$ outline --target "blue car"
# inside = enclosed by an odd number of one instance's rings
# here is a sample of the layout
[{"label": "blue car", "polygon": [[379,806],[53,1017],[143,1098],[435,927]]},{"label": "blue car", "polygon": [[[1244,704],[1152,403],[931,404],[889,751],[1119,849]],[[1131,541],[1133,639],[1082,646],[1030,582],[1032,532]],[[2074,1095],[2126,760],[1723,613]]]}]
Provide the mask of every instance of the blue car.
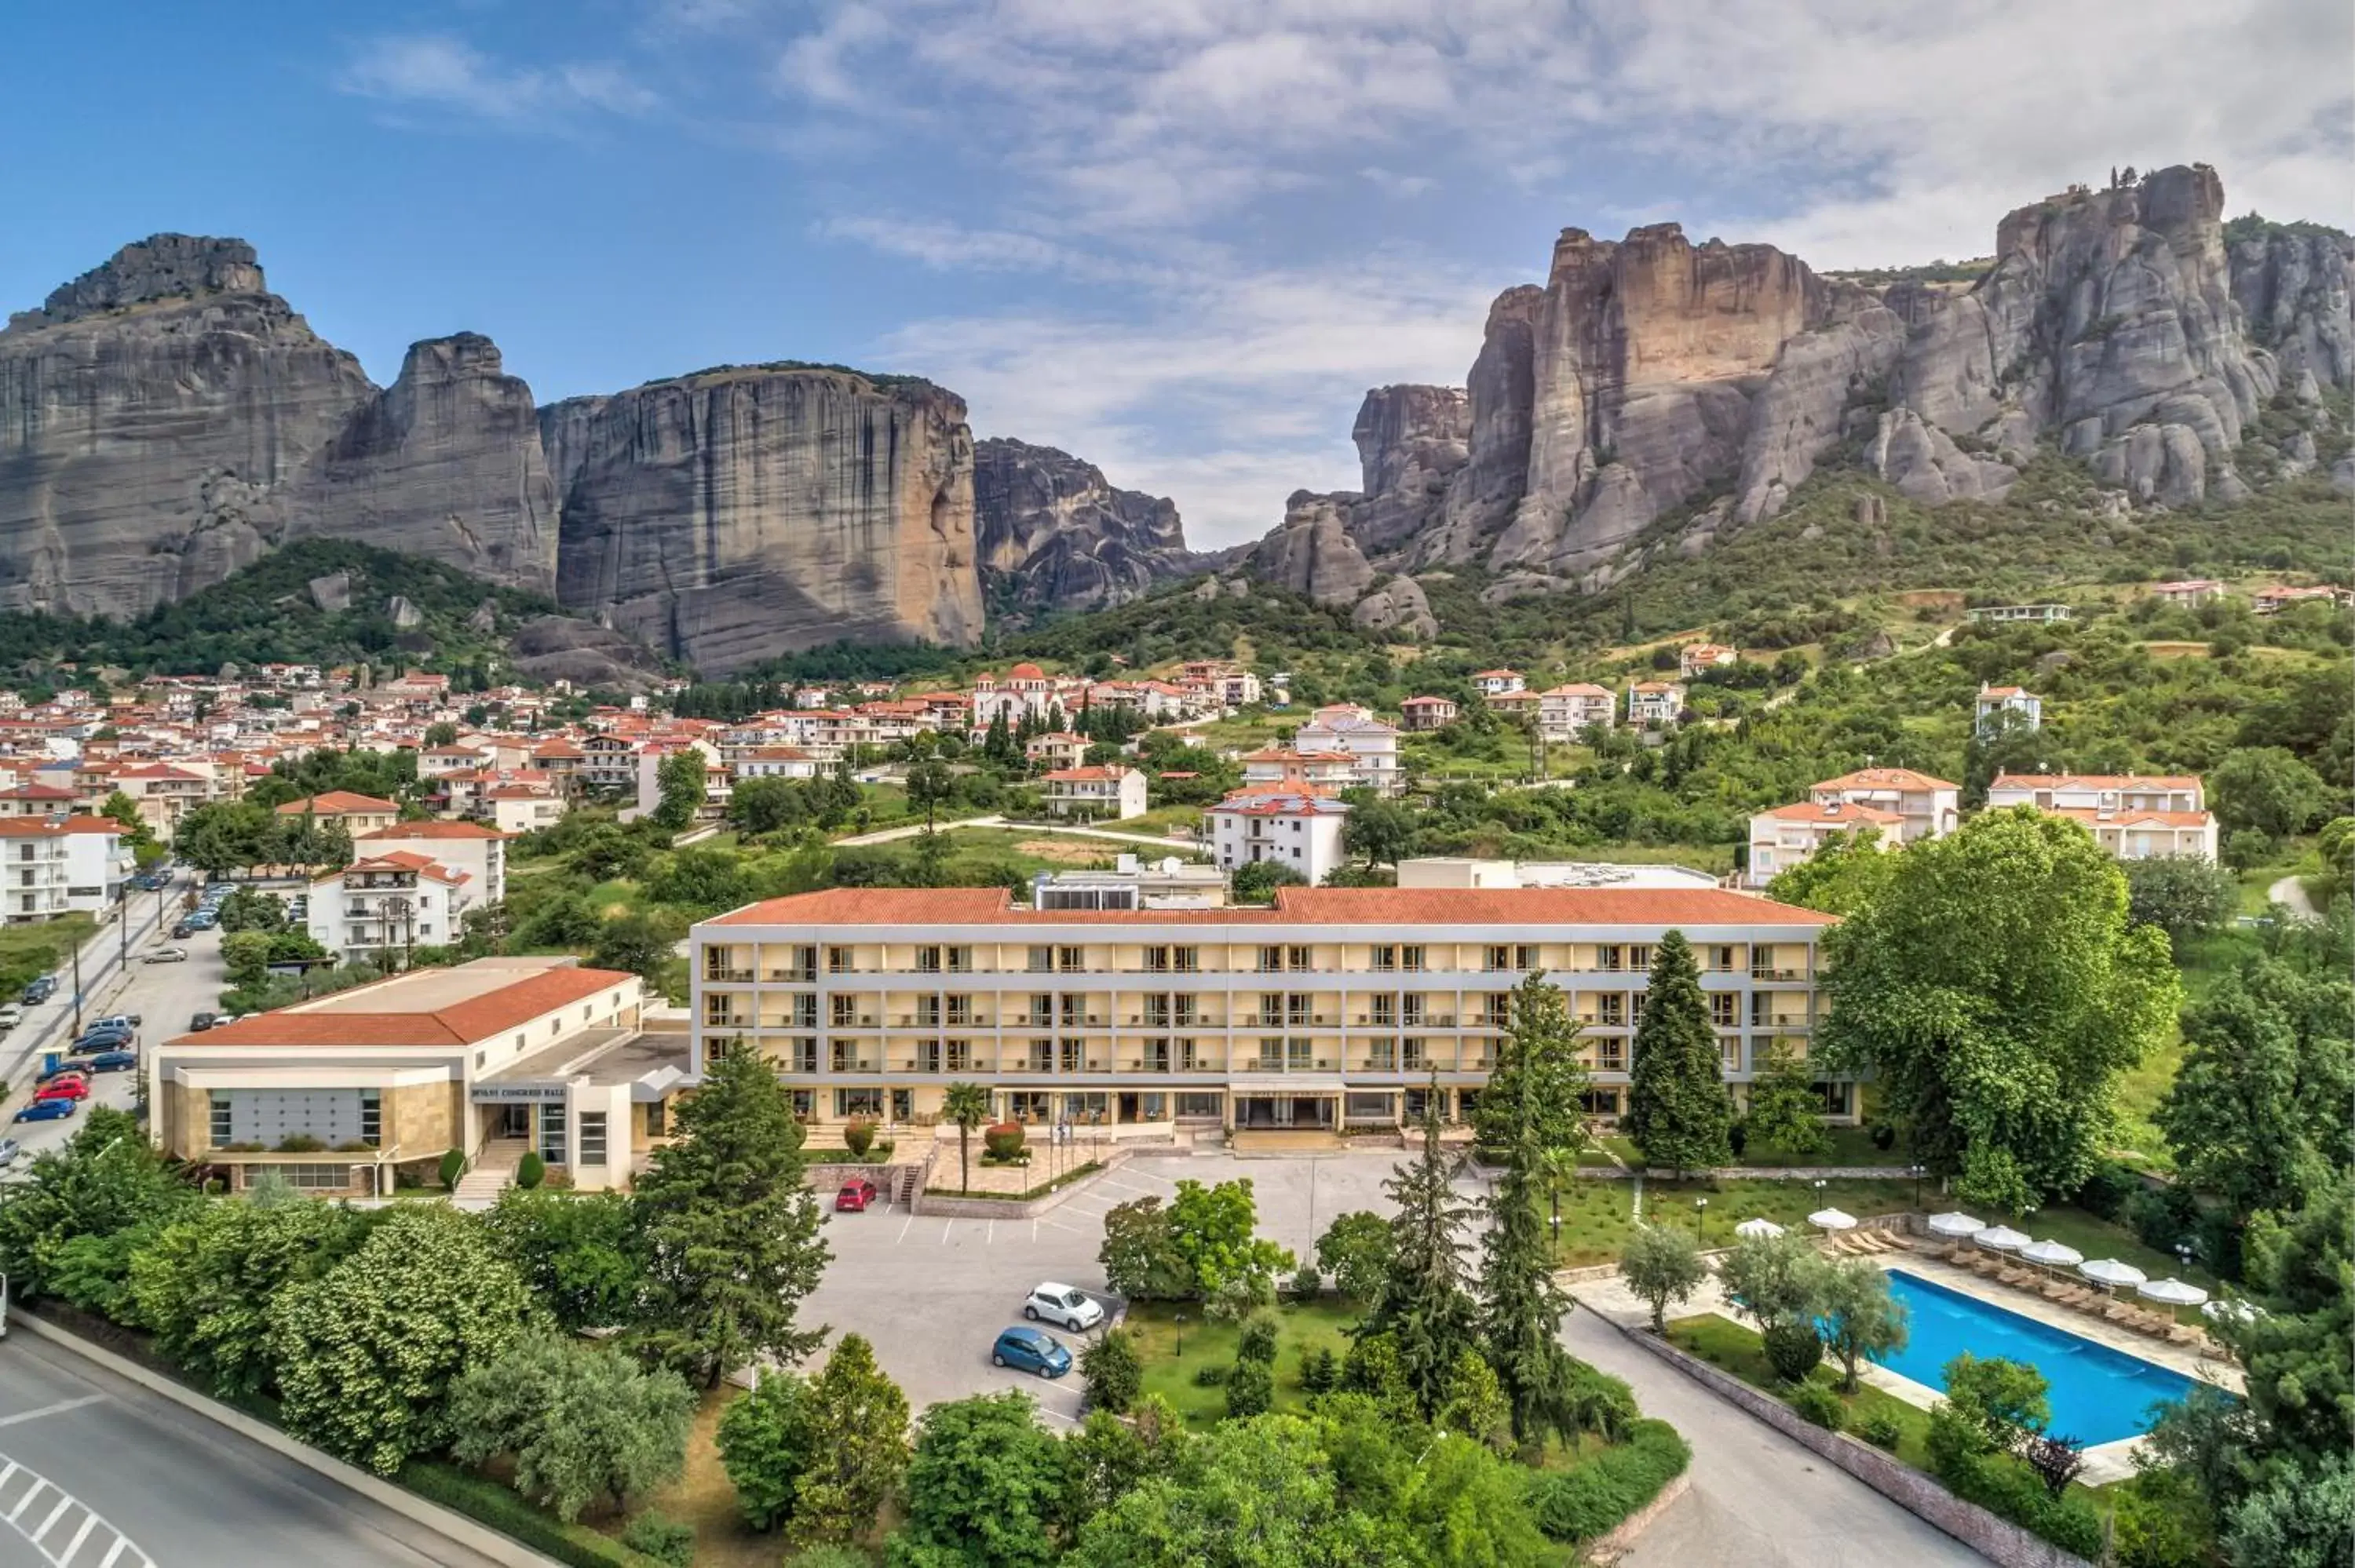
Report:
[{"label": "blue car", "polygon": [[116,1050],[129,1046],[133,1041],[132,1035],[126,1032],[103,1031],[87,1033],[73,1042],[71,1048],[75,1053],[84,1053]]},{"label": "blue car", "polygon": [[135,1070],[138,1064],[137,1054],[127,1050],[103,1050],[87,1057],[87,1066],[90,1071],[100,1073],[112,1073]]},{"label": "blue car", "polygon": [[52,1098],[30,1102],[17,1110],[12,1118],[14,1122],[22,1123],[69,1118],[74,1113],[77,1102],[68,1098]]},{"label": "blue car", "polygon": [[1039,1328],[1013,1327],[1001,1332],[993,1348],[991,1359],[993,1366],[1031,1372],[1047,1378],[1060,1378],[1071,1371],[1072,1358],[1069,1351],[1052,1336]]}]

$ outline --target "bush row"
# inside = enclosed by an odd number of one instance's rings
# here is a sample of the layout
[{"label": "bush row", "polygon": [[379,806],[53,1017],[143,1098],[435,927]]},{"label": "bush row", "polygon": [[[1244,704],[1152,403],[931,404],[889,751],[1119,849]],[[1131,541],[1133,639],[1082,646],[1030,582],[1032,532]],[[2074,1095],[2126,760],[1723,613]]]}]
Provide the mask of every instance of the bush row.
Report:
[{"label": "bush row", "polygon": [[565,1525],[499,1481],[435,1461],[411,1460],[399,1472],[397,1479],[407,1490],[461,1513],[572,1568],[663,1568],[659,1563],[584,1525]]},{"label": "bush row", "polygon": [[1530,1480],[1528,1502],[1540,1529],[1551,1540],[1582,1543],[1603,1535],[1650,1502],[1686,1467],[1691,1456],[1688,1444],[1667,1422],[1647,1418],[1632,1423],[1626,1440],[1566,1469],[1539,1474]]}]

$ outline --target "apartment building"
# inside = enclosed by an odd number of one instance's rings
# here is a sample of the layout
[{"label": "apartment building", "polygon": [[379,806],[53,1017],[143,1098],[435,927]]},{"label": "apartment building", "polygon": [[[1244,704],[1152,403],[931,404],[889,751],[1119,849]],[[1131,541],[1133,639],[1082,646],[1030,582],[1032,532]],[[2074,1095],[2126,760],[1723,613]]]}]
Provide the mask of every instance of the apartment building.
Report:
[{"label": "apartment building", "polygon": [[[1778,1039],[1804,1047],[1817,1020],[1818,946],[1830,916],[1721,889],[1282,889],[1273,907],[1092,912],[1022,908],[1003,889],[837,889],[762,902],[697,925],[690,935],[697,1058],[751,1048],[775,1065],[801,1115],[821,1124],[864,1117],[919,1127],[935,1120],[948,1083],[972,1079],[991,1089],[998,1114],[1029,1122],[1326,1129],[1403,1124],[1432,1109],[1458,1118],[1476,1102],[1505,1027],[1509,991],[1539,969],[1567,993],[1594,1084],[1588,1108],[1604,1117],[1620,1112],[1654,950],[1670,928],[1695,944],[1728,1077],[1739,1090]],[[1825,1084],[1827,1114],[1847,1119],[1858,1111],[1851,1084]]]},{"label": "apartment building", "polygon": [[1764,887],[1776,874],[1804,863],[1833,839],[1870,828],[1879,848],[1886,852],[1900,847],[1904,820],[1892,811],[1838,800],[1824,802],[1801,802],[1758,812],[1751,818],[1745,883],[1752,887]]},{"label": "apartment building", "polygon": [[1587,682],[1561,684],[1540,694],[1538,712],[1540,733],[1548,742],[1572,742],[1591,728],[1614,728],[1616,717],[1616,699],[1608,689]]},{"label": "apartment building", "polygon": [[1815,784],[1810,789],[1810,801],[1818,806],[1838,804],[1869,808],[1899,818],[1897,838],[1907,844],[1922,838],[1942,837],[1955,831],[1960,821],[1960,785],[1907,768],[1868,768]]},{"label": "apartment building", "polygon": [[1294,791],[1279,786],[1238,790],[1204,814],[1213,854],[1218,869],[1229,874],[1243,866],[1264,861],[1284,865],[1315,886],[1347,859],[1341,842],[1348,807],[1337,799],[1311,791]]},{"label": "apartment building", "polygon": [[[1997,685],[1983,683],[1976,700],[1975,731],[1983,737],[1989,736],[2003,723],[2009,722],[2031,731],[2041,729],[2041,700],[2040,696],[2016,685]],[[2007,715],[2018,716],[2008,721]]]},{"label": "apartment building", "polygon": [[1631,726],[1673,724],[1683,715],[1687,692],[1681,683],[1659,682],[1636,682],[1629,686],[1626,696],[1628,721]]},{"label": "apartment building", "polygon": [[468,904],[502,901],[506,889],[505,844],[510,834],[475,821],[422,821],[398,824],[359,835],[355,843],[357,853],[366,858],[400,852],[436,863],[462,875]]},{"label": "apartment building", "polygon": [[1357,783],[1357,763],[1349,754],[1338,751],[1308,752],[1272,747],[1250,753],[1241,758],[1244,784],[1250,788],[1284,788],[1307,792],[1337,792]]},{"label": "apartment building", "polygon": [[636,975],[581,967],[568,958],[511,957],[421,970],[161,1043],[147,1054],[152,1137],[173,1158],[226,1169],[235,1188],[271,1170],[305,1192],[336,1196],[385,1194],[403,1177],[422,1177],[453,1147],[473,1159],[529,1146],[581,1189],[619,1185],[666,1125],[667,1100],[688,1075],[689,1036],[643,1031],[644,986]]},{"label": "apartment building", "polygon": [[546,789],[517,785],[493,786],[483,792],[482,804],[497,831],[509,837],[553,825],[561,819],[568,808],[564,800]]},{"label": "apartment building", "polygon": [[1144,774],[1131,768],[1106,765],[1058,769],[1043,775],[1043,798],[1046,810],[1059,816],[1093,820],[1126,820],[1146,814],[1149,787]]},{"label": "apartment building", "polygon": [[393,825],[400,818],[398,803],[344,790],[333,790],[282,804],[275,809],[278,817],[311,817],[322,826],[339,821],[355,839],[367,832]]},{"label": "apartment building", "polygon": [[2105,851],[2120,861],[2184,855],[2214,861],[2218,852],[2218,831],[2213,816],[2205,809],[2203,786],[2198,776],[2132,776],[2002,773],[1989,784],[1988,809],[2023,805],[2085,825]]},{"label": "apartment building", "polygon": [[80,816],[0,816],[0,919],[11,925],[50,920],[74,911],[96,913],[114,905],[133,868],[133,858],[123,842],[123,828],[109,817]]},{"label": "apartment building", "polygon": [[424,855],[405,852],[366,853],[351,865],[312,880],[308,896],[308,931],[314,939],[346,962],[400,958],[417,947],[448,944],[457,937],[459,916],[467,905],[466,876]]},{"label": "apartment building", "polygon": [[1352,759],[1352,783],[1387,796],[1399,792],[1404,782],[1399,768],[1399,730],[1362,708],[1348,704],[1316,709],[1308,723],[1302,726],[1292,737],[1295,748],[1304,754],[1345,753]]}]

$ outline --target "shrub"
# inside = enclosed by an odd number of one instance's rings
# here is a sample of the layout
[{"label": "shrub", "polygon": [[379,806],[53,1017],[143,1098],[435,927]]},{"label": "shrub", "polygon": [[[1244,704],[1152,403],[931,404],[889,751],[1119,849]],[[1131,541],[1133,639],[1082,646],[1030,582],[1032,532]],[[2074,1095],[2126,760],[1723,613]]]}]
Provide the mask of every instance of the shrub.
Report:
[{"label": "shrub", "polygon": [[1230,1369],[1226,1364],[1216,1362],[1209,1362],[1196,1368],[1192,1380],[1197,1386],[1210,1387],[1221,1385],[1228,1380]]},{"label": "shrub", "polygon": [[1322,1276],[1315,1266],[1304,1266],[1295,1273],[1291,1284],[1291,1294],[1296,1300],[1306,1301],[1315,1300],[1322,1292]]},{"label": "shrub", "polygon": [[1896,1141],[1897,1134],[1894,1126],[1886,1122],[1877,1122],[1870,1127],[1869,1133],[1870,1140],[1877,1150],[1886,1152],[1892,1149]]},{"label": "shrub", "polygon": [[1747,1119],[1736,1118],[1728,1128],[1728,1146],[1731,1151],[1737,1159],[1744,1153],[1749,1134]]},{"label": "shrub", "polygon": [[437,1462],[412,1461],[400,1472],[399,1481],[406,1489],[480,1521],[572,1568],[643,1568],[643,1562],[630,1549],[584,1525],[566,1526],[498,1481]]},{"label": "shrub", "polygon": [[844,1127],[843,1139],[845,1146],[854,1160],[864,1161],[874,1144],[878,1129],[874,1120],[862,1118],[850,1121]]},{"label": "shrub", "polygon": [[1762,1337],[1764,1352],[1778,1376],[1787,1383],[1799,1383],[1821,1362],[1823,1351],[1821,1340],[1811,1322],[1773,1323],[1764,1330]]},{"label": "shrub", "polygon": [[465,1157],[461,1150],[453,1148],[446,1150],[440,1160],[438,1172],[441,1184],[446,1189],[453,1188],[465,1169]]},{"label": "shrub", "polygon": [[1815,1425],[1835,1432],[1844,1429],[1847,1413],[1845,1405],[1836,1391],[1825,1383],[1811,1379],[1798,1384],[1791,1394],[1791,1404],[1801,1416]]},{"label": "shrub", "polygon": [[671,1520],[659,1513],[649,1511],[632,1520],[622,1535],[623,1544],[671,1568],[692,1568],[696,1553],[696,1532],[690,1525]]},{"label": "shrub", "polygon": [[992,1157],[1002,1160],[1010,1159],[1022,1150],[1025,1139],[1025,1130],[1019,1123],[1006,1122],[993,1125],[984,1131],[985,1150]]},{"label": "shrub", "polygon": [[1691,1452],[1679,1435],[1665,1422],[1646,1418],[1632,1424],[1626,1439],[1564,1470],[1540,1472],[1530,1479],[1527,1496],[1532,1516],[1542,1532],[1554,1541],[1574,1542],[1594,1540],[1650,1502],[1689,1464]]},{"label": "shrub", "polygon": [[2115,1220],[2137,1192],[2145,1190],[2146,1184],[2127,1167],[2119,1161],[2105,1160],[2096,1162],[2094,1170],[2071,1201],[2078,1207],[2105,1220]]},{"label": "shrub", "polygon": [[2103,1521],[2089,1505],[2072,1497],[2053,1498],[2034,1471],[2005,1455],[1990,1454],[1967,1457],[1940,1474],[1954,1493],[2030,1531],[2052,1543],[2090,1561],[2099,1558],[2103,1543]]},{"label": "shrub", "polygon": [[288,1153],[317,1152],[325,1150],[327,1147],[324,1140],[309,1134],[293,1134],[282,1139],[277,1146],[278,1151]]},{"label": "shrub", "polygon": [[1301,1372],[1301,1384],[1305,1392],[1315,1394],[1335,1392],[1341,1384],[1341,1368],[1339,1359],[1330,1347],[1322,1347],[1304,1356]]},{"label": "shrub", "polygon": [[783,1568],[873,1568],[873,1559],[866,1552],[855,1547],[837,1544],[823,1544],[810,1547],[785,1559]]},{"label": "shrub", "polygon": [[1246,1419],[1265,1414],[1273,1407],[1274,1389],[1272,1371],[1266,1362],[1239,1359],[1226,1377],[1227,1414],[1232,1419]]},{"label": "shrub", "polygon": [[1237,1360],[1272,1366],[1276,1355],[1280,1334],[1280,1322],[1273,1313],[1263,1310],[1253,1312],[1242,1324],[1236,1350]]},{"label": "shrub", "polygon": [[1081,1353],[1080,1361],[1089,1404],[1119,1414],[1127,1412],[1141,1393],[1143,1368],[1131,1331],[1117,1328],[1100,1338]]},{"label": "shrub", "polygon": [[515,1181],[517,1186],[527,1191],[540,1187],[546,1180],[547,1169],[543,1158],[536,1151],[527,1150],[519,1160],[515,1174]]},{"label": "shrub", "polygon": [[1858,1435],[1865,1441],[1884,1450],[1894,1451],[1902,1440],[1902,1426],[1893,1416],[1882,1412],[1870,1417],[1859,1427]]}]

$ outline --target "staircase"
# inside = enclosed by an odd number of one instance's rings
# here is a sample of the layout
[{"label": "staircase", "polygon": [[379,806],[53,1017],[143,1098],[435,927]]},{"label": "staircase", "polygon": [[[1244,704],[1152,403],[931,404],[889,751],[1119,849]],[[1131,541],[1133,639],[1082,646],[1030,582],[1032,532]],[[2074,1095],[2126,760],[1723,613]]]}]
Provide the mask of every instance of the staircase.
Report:
[{"label": "staircase", "polygon": [[512,1184],[517,1166],[531,1146],[527,1139],[504,1139],[486,1141],[459,1181],[453,1193],[453,1206],[463,1209],[485,1209],[495,1203],[500,1193]]}]

